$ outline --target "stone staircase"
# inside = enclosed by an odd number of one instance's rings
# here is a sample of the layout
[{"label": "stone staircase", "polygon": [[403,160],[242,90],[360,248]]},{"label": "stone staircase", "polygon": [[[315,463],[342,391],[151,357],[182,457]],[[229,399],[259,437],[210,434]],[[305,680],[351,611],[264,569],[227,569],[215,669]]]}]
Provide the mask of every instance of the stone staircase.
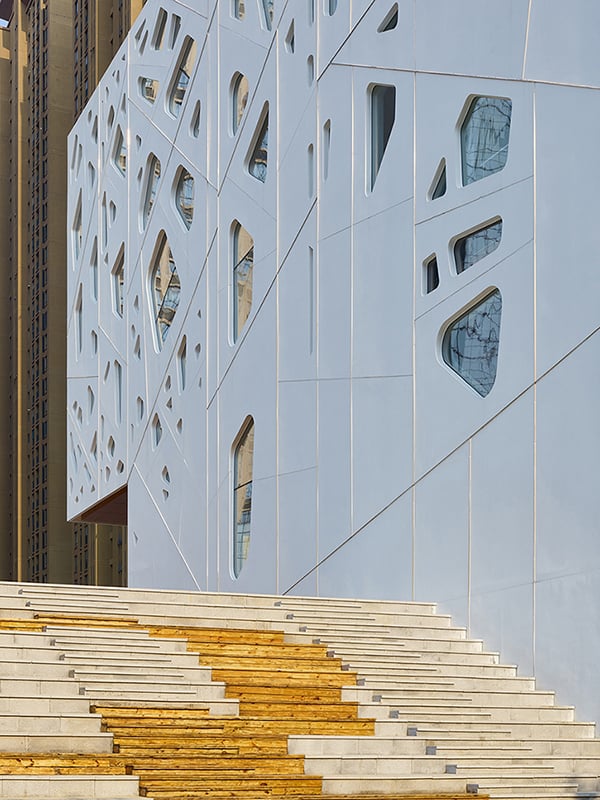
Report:
[{"label": "stone staircase", "polygon": [[600,740],[594,739],[594,724],[575,721],[573,708],[555,705],[553,693],[536,691],[533,679],[518,676],[515,667],[506,665],[428,604],[90,588],[0,583],[0,798],[48,800],[52,797],[117,800],[142,796],[165,800],[254,798],[379,797],[461,798],[476,793],[496,798],[600,798]]}]

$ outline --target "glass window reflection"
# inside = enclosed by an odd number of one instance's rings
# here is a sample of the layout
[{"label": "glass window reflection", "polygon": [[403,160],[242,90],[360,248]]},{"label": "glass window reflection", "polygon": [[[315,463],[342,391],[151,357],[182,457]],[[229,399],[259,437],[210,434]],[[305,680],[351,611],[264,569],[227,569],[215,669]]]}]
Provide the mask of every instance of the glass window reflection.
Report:
[{"label": "glass window reflection", "polygon": [[502,219],[497,221],[459,239],[454,246],[454,250],[456,269],[457,273],[459,274],[470,268],[480,260],[497,249],[500,244],[502,236]]},{"label": "glass window reflection", "polygon": [[502,308],[502,299],[500,291],[496,290],[472,307],[449,326],[443,338],[442,355],[446,364],[483,397],[487,396],[495,383],[497,368]]},{"label": "glass window reflection", "polygon": [[461,130],[461,148],[463,185],[467,185],[502,170],[507,162],[511,120],[512,104],[511,99],[492,97],[476,97],[471,104]]}]

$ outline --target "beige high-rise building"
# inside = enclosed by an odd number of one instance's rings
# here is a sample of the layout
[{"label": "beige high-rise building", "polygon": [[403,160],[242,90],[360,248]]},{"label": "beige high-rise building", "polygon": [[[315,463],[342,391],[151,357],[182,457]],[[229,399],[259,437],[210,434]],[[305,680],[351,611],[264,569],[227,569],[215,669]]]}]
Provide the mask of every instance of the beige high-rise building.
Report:
[{"label": "beige high-rise building", "polygon": [[0,0],[0,18],[8,21],[8,28],[0,30],[0,147],[5,148],[0,161],[0,235],[6,243],[0,280],[7,302],[0,339],[0,373],[5,387],[0,432],[6,451],[0,462],[3,491],[0,497],[0,579],[68,583],[126,584],[126,531],[119,527],[66,524],[66,276],[66,208],[67,134],[128,31],[145,0]]}]

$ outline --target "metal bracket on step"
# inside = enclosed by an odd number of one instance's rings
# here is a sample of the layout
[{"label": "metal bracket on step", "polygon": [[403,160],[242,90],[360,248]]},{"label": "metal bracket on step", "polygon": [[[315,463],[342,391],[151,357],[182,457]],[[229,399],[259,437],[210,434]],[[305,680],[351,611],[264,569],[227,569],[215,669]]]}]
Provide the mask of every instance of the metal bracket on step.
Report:
[{"label": "metal bracket on step", "polygon": [[330,658],[334,658],[335,656],[335,651],[333,650],[327,650],[326,652],[326,656]]},{"label": "metal bracket on step", "polygon": [[307,626],[305,625],[301,626],[299,626],[299,632],[307,632]]},{"label": "metal bracket on step", "polygon": [[[389,713],[389,718],[394,719],[399,719],[400,717],[399,710],[397,709],[391,709]],[[416,735],[416,729],[417,728],[410,728],[407,730],[414,730],[415,732],[415,733],[407,733],[407,735]]]},{"label": "metal bracket on step", "polygon": [[31,607],[32,604],[31,601],[26,601],[25,606],[26,607]]},{"label": "metal bracket on step", "polygon": [[56,640],[55,638],[51,638],[50,641],[50,646],[56,646]]},{"label": "metal bracket on step", "polygon": [[64,653],[60,653],[58,656],[58,660],[63,661],[66,659],[66,654]]},{"label": "metal bracket on step", "polygon": [[425,754],[433,756],[437,754],[437,746],[433,745],[427,745]]},{"label": "metal bracket on step", "polygon": [[446,764],[445,771],[446,774],[457,774],[457,770],[458,768],[456,764]]},{"label": "metal bracket on step", "polygon": [[361,677],[359,678],[357,678],[356,685],[362,687],[364,687],[366,684],[366,679]]},{"label": "metal bracket on step", "polygon": [[79,695],[84,695],[86,694],[86,690],[85,687],[79,687]]},{"label": "metal bracket on step", "polygon": [[317,645],[321,644],[321,639],[319,638],[314,638],[312,641],[313,644]]},{"label": "metal bracket on step", "polygon": [[479,785],[474,783],[470,783],[466,784],[466,793],[471,794],[478,794],[479,789]]},{"label": "metal bracket on step", "polygon": [[349,671],[350,669],[350,665],[348,664],[342,664],[341,666],[341,670],[344,671]]},{"label": "metal bracket on step", "polygon": [[407,736],[414,737],[418,736],[418,731],[417,727],[407,727]]},{"label": "metal bracket on step", "polygon": [[380,694],[376,694],[372,695],[372,702],[379,703],[383,702],[382,701],[382,695]]},{"label": "metal bracket on step", "polygon": [[294,618],[294,614],[292,613],[287,613],[285,617],[286,620],[293,620]]},{"label": "metal bracket on step", "polygon": [[275,608],[276,607],[281,607],[282,605],[282,601],[280,600],[276,601],[274,603]]}]

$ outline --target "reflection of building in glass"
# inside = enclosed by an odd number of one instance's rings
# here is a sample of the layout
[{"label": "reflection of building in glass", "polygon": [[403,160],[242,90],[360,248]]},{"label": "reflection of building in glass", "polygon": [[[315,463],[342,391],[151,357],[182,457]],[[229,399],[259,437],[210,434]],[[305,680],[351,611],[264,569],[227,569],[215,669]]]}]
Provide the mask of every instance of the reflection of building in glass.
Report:
[{"label": "reflection of building in glass", "polygon": [[[347,3],[228,3],[208,19],[190,2],[149,0],[128,41],[81,115],[69,139],[69,270],[68,517],[90,521],[127,505],[131,536],[130,578],[133,585],[435,600],[478,635],[502,640],[507,656],[538,677],[577,702],[585,716],[600,716],[599,644],[585,636],[600,614],[600,595],[593,590],[597,562],[597,456],[600,428],[595,399],[600,392],[597,270],[589,254],[598,250],[594,207],[586,187],[597,185],[593,158],[600,107],[598,70],[580,54],[594,51],[598,22],[593,4],[536,3],[530,15],[511,6],[479,4],[477,16],[433,12],[430,4],[366,4],[359,20]],[[559,672],[554,648],[585,653],[570,675]],[[578,31],[578,37],[554,37],[558,17]]]}]

